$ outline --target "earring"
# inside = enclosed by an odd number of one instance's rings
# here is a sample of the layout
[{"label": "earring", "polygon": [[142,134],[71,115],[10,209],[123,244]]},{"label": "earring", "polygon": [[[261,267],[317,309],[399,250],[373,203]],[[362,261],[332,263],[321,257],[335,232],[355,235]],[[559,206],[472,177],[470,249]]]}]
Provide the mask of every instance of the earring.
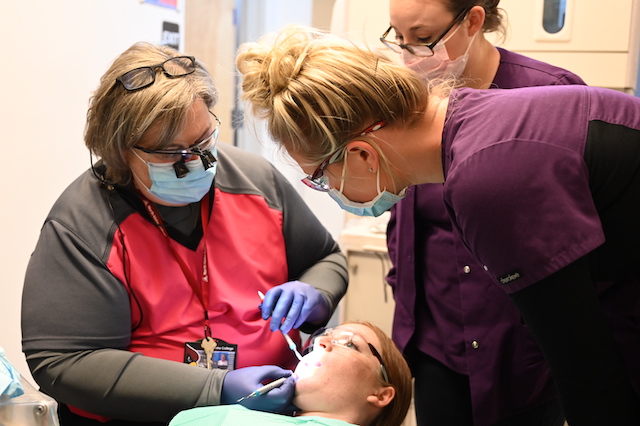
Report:
[{"label": "earring", "polygon": [[367,170],[371,173],[374,173],[373,167],[372,169],[371,167]]}]

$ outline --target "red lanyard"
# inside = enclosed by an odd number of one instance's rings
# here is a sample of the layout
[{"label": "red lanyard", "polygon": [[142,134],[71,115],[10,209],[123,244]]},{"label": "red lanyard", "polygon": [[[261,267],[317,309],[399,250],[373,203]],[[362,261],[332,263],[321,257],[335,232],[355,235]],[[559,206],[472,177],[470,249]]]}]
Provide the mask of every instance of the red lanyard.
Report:
[{"label": "red lanyard", "polygon": [[165,238],[174,256],[181,268],[194,293],[198,298],[204,310],[204,333],[205,337],[211,337],[211,332],[208,315],[209,287],[209,280],[207,260],[207,255],[206,240],[205,236],[208,225],[209,201],[208,193],[201,201],[201,218],[203,229],[203,263],[202,276],[200,281],[192,274],[190,269],[185,261],[176,250],[166,229],[157,208],[140,193],[143,202],[152,220],[158,227]]}]

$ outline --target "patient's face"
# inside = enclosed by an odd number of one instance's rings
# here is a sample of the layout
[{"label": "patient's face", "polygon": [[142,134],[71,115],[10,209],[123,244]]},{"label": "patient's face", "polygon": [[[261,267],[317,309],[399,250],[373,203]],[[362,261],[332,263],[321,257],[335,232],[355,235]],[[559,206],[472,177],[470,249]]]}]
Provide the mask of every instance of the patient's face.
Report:
[{"label": "patient's face", "polygon": [[373,393],[380,387],[379,380],[380,363],[372,353],[367,343],[372,343],[380,352],[380,343],[374,332],[366,326],[359,324],[345,324],[335,328],[335,335],[339,335],[341,331],[347,331],[354,334],[348,347],[333,343],[331,336],[323,336],[316,339],[314,345],[314,350],[302,358],[295,372],[299,377],[296,386],[296,394],[293,401],[302,411],[319,411],[331,413],[338,412],[344,407],[352,407],[356,404],[365,404],[367,396]]}]

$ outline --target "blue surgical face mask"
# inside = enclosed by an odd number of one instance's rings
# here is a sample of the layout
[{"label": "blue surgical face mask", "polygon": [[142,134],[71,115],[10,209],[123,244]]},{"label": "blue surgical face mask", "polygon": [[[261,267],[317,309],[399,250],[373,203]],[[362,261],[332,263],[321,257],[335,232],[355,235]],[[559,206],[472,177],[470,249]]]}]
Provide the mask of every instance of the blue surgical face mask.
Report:
[{"label": "blue surgical face mask", "polygon": [[344,182],[346,167],[346,162],[342,173],[340,189],[331,188],[328,192],[331,198],[335,200],[342,209],[357,216],[379,216],[390,209],[394,205],[405,197],[406,193],[406,189],[404,189],[397,195],[385,190],[383,191],[380,190],[380,171],[378,168],[377,177],[377,187],[378,195],[371,201],[362,203],[349,200],[343,193]]},{"label": "blue surgical face mask", "polygon": [[[134,176],[143,187],[151,194],[160,200],[167,203],[177,205],[198,202],[209,192],[217,169],[217,161],[205,171],[202,161],[200,157],[185,163],[190,173],[181,178],[177,178],[172,163],[159,163],[147,162],[140,157],[135,150],[132,150],[136,157],[146,164],[148,168],[149,176],[151,180],[151,187],[147,188],[141,180],[134,174]],[[212,152],[214,156],[217,156],[217,149],[213,147]]]}]

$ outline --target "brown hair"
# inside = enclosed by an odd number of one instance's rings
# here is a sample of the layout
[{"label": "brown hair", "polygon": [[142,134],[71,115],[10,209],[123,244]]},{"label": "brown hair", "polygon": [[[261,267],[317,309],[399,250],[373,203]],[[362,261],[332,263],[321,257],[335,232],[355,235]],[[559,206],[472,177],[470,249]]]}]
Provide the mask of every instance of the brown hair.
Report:
[{"label": "brown hair", "polygon": [[408,365],[402,354],[389,336],[377,326],[367,321],[352,321],[350,323],[363,325],[371,329],[376,335],[380,343],[379,351],[389,378],[389,383],[384,382],[380,374],[380,380],[384,386],[392,386],[395,390],[395,396],[391,402],[383,409],[381,413],[373,422],[370,426],[399,426],[405,419],[411,403],[412,395],[412,375]]},{"label": "brown hair", "polygon": [[498,7],[500,0],[443,0],[443,2],[449,11],[455,16],[463,10],[475,6],[481,6],[485,12],[485,19],[482,30],[486,33],[493,32],[505,33],[504,13],[503,9]]},{"label": "brown hair", "polygon": [[140,67],[155,65],[182,54],[168,47],[141,42],[133,45],[119,56],[103,76],[97,89],[90,100],[85,129],[85,143],[92,153],[100,157],[105,167],[105,177],[108,182],[115,184],[125,184],[131,179],[131,172],[123,154],[134,146],[147,129],[154,123],[161,120],[162,126],[160,137],[154,149],[162,149],[169,145],[176,135],[182,131],[187,113],[197,99],[202,99],[210,109],[217,102],[218,94],[210,75],[197,60],[195,72],[179,78],[168,78],[156,69],[156,82],[146,88],[134,91],[127,91],[116,79],[128,71]]}]

